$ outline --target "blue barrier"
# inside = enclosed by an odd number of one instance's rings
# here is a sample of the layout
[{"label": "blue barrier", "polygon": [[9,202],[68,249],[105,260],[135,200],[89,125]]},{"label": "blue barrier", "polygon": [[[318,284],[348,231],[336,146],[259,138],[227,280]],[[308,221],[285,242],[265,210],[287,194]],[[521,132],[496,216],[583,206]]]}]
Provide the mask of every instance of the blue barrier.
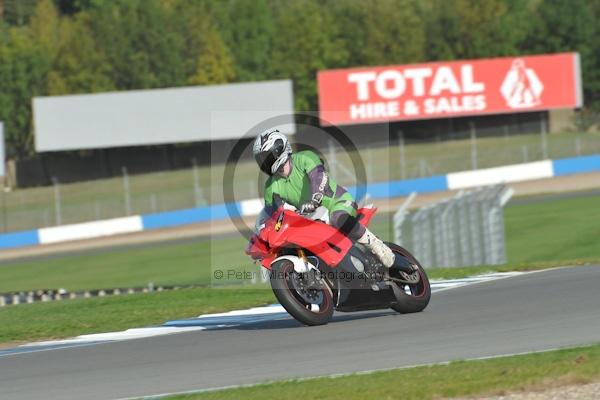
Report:
[{"label": "blue barrier", "polygon": [[445,191],[449,189],[446,176],[438,175],[440,176],[434,176],[414,179],[375,183],[369,184],[365,186],[353,187],[348,188],[349,192],[356,198],[359,190],[363,193],[368,193],[371,198],[386,198],[406,196],[410,195],[412,192],[425,193],[439,191]]},{"label": "blue barrier", "polygon": [[141,215],[143,230],[169,227],[213,220],[224,219],[228,217],[228,206],[233,216],[240,216],[240,206],[236,203],[229,203],[227,204],[221,204],[205,207],[180,210],[159,213],[146,215]]},{"label": "blue barrier", "polygon": [[553,160],[553,176],[563,176],[573,174],[592,172],[596,171],[600,171],[600,155],[594,155],[590,156]]},{"label": "blue barrier", "polygon": [[23,231],[0,234],[0,248],[4,249],[9,248],[21,247],[40,244],[38,230],[31,230],[29,231]]},{"label": "blue barrier", "polygon": [[394,197],[407,196],[414,192],[421,193],[425,193],[439,191],[444,191],[448,190],[447,175],[442,176],[434,176],[400,181],[390,182],[388,197]]}]

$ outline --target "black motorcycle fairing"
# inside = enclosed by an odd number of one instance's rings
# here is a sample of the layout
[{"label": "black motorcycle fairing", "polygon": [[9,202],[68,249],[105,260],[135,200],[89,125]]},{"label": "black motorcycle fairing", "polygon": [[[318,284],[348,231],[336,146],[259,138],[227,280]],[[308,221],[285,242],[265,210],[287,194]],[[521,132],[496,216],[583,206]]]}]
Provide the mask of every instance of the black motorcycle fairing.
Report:
[{"label": "black motorcycle fairing", "polygon": [[[382,267],[368,250],[364,250],[361,246],[355,244],[336,268],[326,268],[325,274],[332,287],[335,298],[336,310],[344,312],[378,309],[388,308],[395,299],[392,289],[385,284],[381,284],[384,278]],[[376,285],[384,287],[377,291],[373,290],[373,285]],[[363,271],[358,270],[356,264],[362,265]]]}]

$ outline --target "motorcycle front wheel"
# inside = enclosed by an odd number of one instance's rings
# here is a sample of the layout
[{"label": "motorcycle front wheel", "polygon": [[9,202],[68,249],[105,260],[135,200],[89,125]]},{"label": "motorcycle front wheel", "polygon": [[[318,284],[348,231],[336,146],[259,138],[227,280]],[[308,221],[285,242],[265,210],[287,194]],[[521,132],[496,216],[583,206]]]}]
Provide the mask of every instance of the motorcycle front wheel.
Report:
[{"label": "motorcycle front wheel", "polygon": [[325,286],[321,288],[306,287],[306,281],[303,276],[295,271],[292,261],[283,259],[272,264],[272,268],[270,281],[272,289],[277,299],[280,303],[290,315],[303,324],[311,326],[327,324],[331,320],[334,310],[333,298],[330,290]]}]

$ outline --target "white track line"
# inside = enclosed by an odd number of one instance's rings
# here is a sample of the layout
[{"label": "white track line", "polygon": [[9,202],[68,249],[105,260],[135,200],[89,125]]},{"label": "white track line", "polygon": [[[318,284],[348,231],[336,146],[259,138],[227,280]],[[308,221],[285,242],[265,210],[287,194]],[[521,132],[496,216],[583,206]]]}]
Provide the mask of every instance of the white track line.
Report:
[{"label": "white track line", "polygon": [[67,344],[76,344],[94,342],[98,342],[124,340],[137,339],[183,332],[202,330],[206,328],[200,327],[181,327],[177,328],[171,327],[151,327],[147,328],[136,328],[123,331],[102,333],[96,334],[81,335],[74,338],[59,340],[36,342],[22,345],[21,347],[44,346],[53,346]]}]

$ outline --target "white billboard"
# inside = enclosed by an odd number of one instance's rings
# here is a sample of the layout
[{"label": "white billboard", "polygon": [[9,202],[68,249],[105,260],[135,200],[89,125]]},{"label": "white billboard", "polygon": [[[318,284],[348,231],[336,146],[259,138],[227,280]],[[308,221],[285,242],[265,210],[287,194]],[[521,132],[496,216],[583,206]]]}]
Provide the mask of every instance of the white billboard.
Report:
[{"label": "white billboard", "polygon": [[[289,115],[288,133],[294,133],[293,107],[293,92],[291,80],[260,82],[119,92],[43,97],[33,98],[33,112],[35,131],[35,147],[38,152],[72,150],[192,142],[220,139],[234,139],[242,137],[252,127],[264,120],[284,114]],[[230,114],[230,118],[221,118],[219,122],[212,120],[215,112]]]}]

